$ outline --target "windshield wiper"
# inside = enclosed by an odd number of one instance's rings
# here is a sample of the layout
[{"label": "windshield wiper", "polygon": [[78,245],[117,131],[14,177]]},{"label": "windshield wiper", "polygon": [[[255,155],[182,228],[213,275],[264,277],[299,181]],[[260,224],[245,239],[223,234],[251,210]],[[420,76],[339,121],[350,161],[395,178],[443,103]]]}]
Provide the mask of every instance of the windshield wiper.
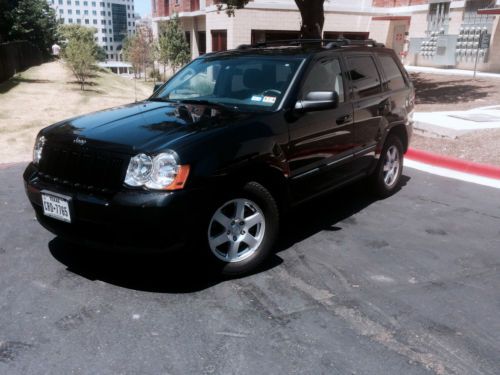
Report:
[{"label": "windshield wiper", "polygon": [[165,98],[157,97],[153,97],[155,98],[148,98],[147,101],[160,102],[175,102],[177,101]]}]

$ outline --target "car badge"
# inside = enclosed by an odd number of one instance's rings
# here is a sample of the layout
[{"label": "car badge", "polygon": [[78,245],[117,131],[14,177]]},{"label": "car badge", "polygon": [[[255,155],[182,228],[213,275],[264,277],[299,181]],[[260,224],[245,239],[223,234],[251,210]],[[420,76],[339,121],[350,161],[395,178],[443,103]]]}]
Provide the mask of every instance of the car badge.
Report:
[{"label": "car badge", "polygon": [[82,138],[78,137],[72,142],[77,144],[79,145],[82,146],[85,144],[86,144],[87,140],[86,140]]}]

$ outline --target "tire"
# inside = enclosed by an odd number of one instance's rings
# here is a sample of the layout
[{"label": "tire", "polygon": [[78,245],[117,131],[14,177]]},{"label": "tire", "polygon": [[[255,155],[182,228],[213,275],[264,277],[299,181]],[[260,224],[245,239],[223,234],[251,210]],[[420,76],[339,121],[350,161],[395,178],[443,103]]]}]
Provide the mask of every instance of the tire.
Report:
[{"label": "tire", "polygon": [[386,141],[376,168],[371,177],[374,193],[381,198],[386,198],[392,195],[399,190],[401,183],[401,177],[403,169],[403,159],[404,161],[403,145],[399,137],[395,135],[389,135]]},{"label": "tire", "polygon": [[234,277],[251,273],[264,263],[269,256],[276,241],[279,229],[279,212],[277,204],[270,192],[263,186],[256,182],[249,182],[236,194],[232,194],[221,200],[215,209],[211,210],[206,228],[206,246],[210,258],[215,264],[217,271],[224,275]]}]

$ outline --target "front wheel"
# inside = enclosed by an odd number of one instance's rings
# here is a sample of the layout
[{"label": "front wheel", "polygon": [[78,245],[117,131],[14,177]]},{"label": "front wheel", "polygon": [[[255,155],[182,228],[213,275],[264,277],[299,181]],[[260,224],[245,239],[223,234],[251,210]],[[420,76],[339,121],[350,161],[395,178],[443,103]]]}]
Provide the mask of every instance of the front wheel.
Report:
[{"label": "front wheel", "polygon": [[253,271],[263,263],[268,257],[276,240],[279,226],[279,214],[276,202],[268,190],[258,183],[250,182],[245,185],[243,189],[232,197],[226,199],[212,212],[207,232],[208,247],[212,258],[220,268],[222,274],[233,276],[239,276]]},{"label": "front wheel", "polygon": [[386,141],[376,168],[371,178],[375,192],[379,197],[384,198],[389,197],[397,191],[400,185],[403,168],[403,146],[400,138],[394,135],[390,135]]}]

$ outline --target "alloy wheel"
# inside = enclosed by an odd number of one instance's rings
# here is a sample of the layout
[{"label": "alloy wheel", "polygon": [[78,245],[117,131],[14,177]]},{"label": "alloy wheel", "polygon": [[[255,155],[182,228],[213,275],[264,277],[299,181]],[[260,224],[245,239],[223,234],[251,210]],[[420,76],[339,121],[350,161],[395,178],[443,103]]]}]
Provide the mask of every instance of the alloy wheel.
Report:
[{"label": "alloy wheel", "polygon": [[397,181],[399,176],[399,172],[401,167],[400,162],[400,156],[398,148],[394,144],[387,149],[384,164],[383,171],[384,175],[383,175],[385,186],[392,187]]},{"label": "alloy wheel", "polygon": [[209,246],[213,254],[219,259],[225,262],[239,262],[246,259],[255,253],[263,241],[266,229],[265,224],[265,218],[262,210],[256,203],[248,199],[240,198],[226,202],[216,210],[211,219],[208,230],[208,238]]}]

